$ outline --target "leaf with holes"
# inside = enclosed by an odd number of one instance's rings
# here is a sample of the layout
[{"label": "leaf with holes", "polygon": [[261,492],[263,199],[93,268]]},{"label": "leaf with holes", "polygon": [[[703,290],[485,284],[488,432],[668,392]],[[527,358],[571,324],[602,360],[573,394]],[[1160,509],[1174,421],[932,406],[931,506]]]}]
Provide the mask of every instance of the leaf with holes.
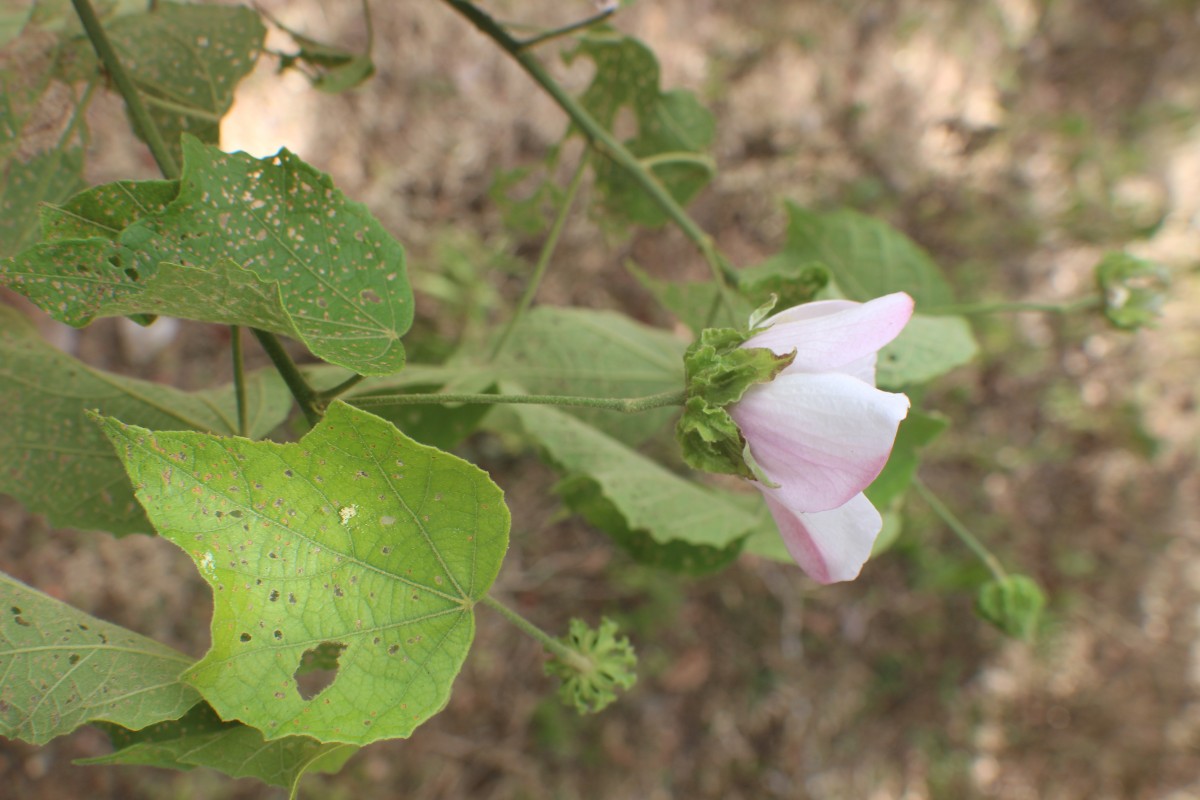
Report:
[{"label": "leaf with holes", "polygon": [[[28,297],[60,320],[79,327],[100,316],[146,313],[254,327],[294,337],[326,361],[369,375],[390,374],[404,367],[404,349],[399,340],[412,322],[413,298],[405,272],[404,250],[361,205],[347,200],[326,177],[287,151],[262,161],[242,153],[228,154],[184,137],[184,173],[176,196],[164,209],[158,206],[170,183],[119,184],[90,191],[68,203],[63,213],[47,213],[49,240],[0,263],[0,281]],[[65,226],[60,217],[78,212],[88,224]],[[124,221],[127,225],[114,237],[111,227]]]},{"label": "leaf with holes", "polygon": [[289,788],[294,797],[303,775],[313,772],[336,773],[359,748],[352,745],[319,742],[309,737],[290,736],[266,742],[261,731],[241,723],[222,721],[209,704],[201,702],[180,719],[157,724],[138,731],[132,731],[116,725],[101,724],[114,746],[114,752],[104,756],[76,761],[86,765],[140,765],[189,771],[198,766],[213,768],[234,778],[252,777],[269,784]]},{"label": "leaf with holes", "polygon": [[[599,30],[584,37],[578,47],[564,56],[568,63],[583,55],[592,60],[596,66],[594,78],[579,100],[601,125],[612,130],[621,109],[630,108],[637,123],[637,134],[625,141],[625,147],[645,165],[680,204],[687,204],[711,179],[715,171],[713,159],[706,152],[716,138],[713,116],[688,90],[661,91],[659,84],[660,68],[654,53],[639,40],[607,30]],[[646,226],[658,226],[667,221],[667,216],[650,196],[619,166],[609,159],[593,159],[597,188],[607,212],[615,218]]]},{"label": "leaf with holes", "polygon": [[[5,409],[5,424],[0,425],[0,493],[14,495],[32,512],[46,514],[54,526],[108,531],[117,535],[153,531],[135,499],[128,478],[102,432],[85,418],[85,411],[93,409],[157,429],[189,429],[232,434],[238,429],[233,386],[191,394],[156,383],[129,378],[94,369],[49,345],[17,311],[0,305],[0,408]],[[248,419],[251,436],[263,436],[283,421],[291,407],[291,396],[273,369],[246,376]]]},{"label": "leaf with holes", "polygon": [[40,745],[85,723],[103,719],[135,730],[165,720],[177,719],[200,700],[196,692],[179,680],[181,674],[193,661],[189,657],[134,632],[87,615],[0,573],[0,735]]},{"label": "leaf with holes", "polygon": [[[384,420],[336,401],[325,416],[299,443],[279,444],[190,433],[153,432],[106,418],[101,421],[137,488],[137,495],[160,534],[187,551],[214,590],[213,648],[184,676],[225,719],[236,719],[261,730],[268,739],[305,734],[324,742],[364,743],[407,735],[443,707],[474,636],[473,608],[494,581],[507,547],[509,516],[502,493],[478,467],[409,439]],[[337,672],[324,687],[299,682],[303,662]]]},{"label": "leaf with holes", "polygon": [[[144,12],[118,16],[104,26],[112,44],[176,160],[180,159],[180,137],[184,132],[212,145],[219,142],[220,121],[232,106],[236,85],[251,72],[261,51],[266,31],[256,11],[242,7],[161,2]],[[93,69],[97,78],[103,73],[86,38],[77,43],[78,70]]]}]

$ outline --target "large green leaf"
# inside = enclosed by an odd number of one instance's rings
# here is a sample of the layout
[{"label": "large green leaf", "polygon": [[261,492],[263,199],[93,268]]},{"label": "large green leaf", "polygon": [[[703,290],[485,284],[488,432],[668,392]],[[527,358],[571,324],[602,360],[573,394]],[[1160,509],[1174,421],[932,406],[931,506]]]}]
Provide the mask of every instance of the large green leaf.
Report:
[{"label": "large green leaf", "polygon": [[903,234],[879,219],[848,210],[819,213],[807,210],[788,202],[789,224],[785,249],[774,258],[800,265],[819,263],[829,268],[837,284],[849,300],[865,301],[897,291],[905,291],[914,298],[918,310],[951,304],[953,299],[950,287],[928,254]]},{"label": "large green leaf", "polygon": [[[542,306],[535,309],[523,319],[503,353],[489,369],[497,379],[516,384],[529,393],[617,398],[646,396],[684,388],[683,355],[687,344],[667,332],[645,326],[623,315],[607,311]],[[676,411],[666,408],[639,414],[621,414],[606,410],[574,409],[570,413],[626,443],[639,443],[663,427]]]},{"label": "large green leaf", "polygon": [[[235,86],[252,70],[261,51],[266,31],[257,13],[246,7],[159,2],[146,12],[120,16],[105,25],[106,32],[176,160],[181,157],[180,136],[185,132],[209,144],[219,143],[220,121],[232,105]],[[78,43],[80,60],[100,72],[88,41]]]},{"label": "large green leaf", "polygon": [[252,777],[269,784],[289,788],[294,798],[302,777],[309,772],[336,772],[359,749],[351,744],[323,743],[309,737],[289,736],[269,741],[265,740],[261,731],[241,723],[222,721],[209,704],[201,702],[180,719],[161,723],[136,731],[113,725],[102,725],[114,747],[114,752],[104,756],[81,760],[75,763],[91,765],[137,765],[186,770],[199,766],[213,768],[235,778]]},{"label": "large green leaf", "polygon": [[[508,544],[509,515],[500,490],[475,466],[409,439],[384,420],[336,401],[321,422],[298,443],[284,445],[191,433],[153,432],[106,418],[102,421],[137,489],[137,495],[161,535],[185,549],[214,590],[213,649],[184,676],[225,719],[237,719],[263,731],[268,740],[297,733],[328,742],[360,744],[407,735],[443,707],[474,635],[473,607],[494,581]],[[294,677],[306,655],[321,649],[340,651],[334,681],[308,700]]]},{"label": "large green leaf", "polygon": [[[46,514],[52,525],[108,531],[117,535],[152,532],[120,463],[101,431],[84,417],[91,408],[149,427],[164,429],[192,429],[229,434],[237,433],[236,408],[232,387],[190,394],[167,386],[98,371],[50,346],[17,311],[0,305],[0,408],[5,409],[4,425],[0,425],[0,492],[15,496],[32,512]],[[291,406],[290,395],[273,370],[249,374],[247,381],[248,418],[251,436],[262,436],[282,422]]]},{"label": "large green leaf", "polygon": [[55,75],[61,41],[54,35],[31,25],[22,35],[0,47],[0,257],[15,253],[35,239],[39,202],[61,202],[82,184],[83,148],[86,136],[81,94]]},{"label": "large green leaf", "polygon": [[[603,525],[605,519],[619,519],[619,524],[609,525],[619,541],[635,531],[661,545],[680,543],[721,551],[733,545],[755,525],[755,518],[700,485],[675,474],[578,419],[553,408],[537,406],[513,406],[513,413],[519,418],[527,435],[536,442],[567,478],[567,497],[596,524]],[[701,553],[690,553],[687,558],[697,557],[697,564],[678,564],[680,569],[700,568]]]},{"label": "large green leaf", "polygon": [[[98,316],[148,313],[255,327],[297,338],[324,360],[364,374],[387,374],[402,369],[405,351],[399,340],[412,322],[413,300],[405,272],[403,249],[362,205],[348,201],[325,176],[285,150],[262,161],[245,154],[226,154],[185,136],[183,176],[177,196],[165,209],[143,214],[112,189],[94,190],[66,205],[68,210],[82,208],[87,219],[102,226],[106,210],[119,219],[136,218],[115,237],[101,229],[84,238],[85,228],[65,238],[53,238],[0,263],[0,279],[64,322],[81,327]],[[152,194],[147,188],[126,188],[143,202]],[[96,205],[107,196],[115,204],[110,210]],[[51,236],[63,229],[51,226]]]},{"label": "large green leaf", "polygon": [[978,347],[968,322],[961,316],[930,316],[916,313],[897,338],[880,351],[877,363],[877,383],[882,388],[895,389],[927,382],[971,361],[978,354]]},{"label": "large green leaf", "polygon": [[39,592],[6,575],[0,574],[0,735],[40,745],[89,721],[106,720],[135,730],[163,720],[177,719],[200,700],[198,694],[179,680],[181,674],[193,661],[189,657],[129,630],[101,621]]},{"label": "large green leaf", "polygon": [[[611,130],[621,110],[628,107],[637,123],[637,133],[623,144],[642,161],[680,204],[685,204],[711,180],[714,170],[713,161],[706,153],[716,136],[712,114],[704,108],[692,93],[684,90],[661,91],[659,63],[651,50],[639,40],[602,29],[583,38],[577,48],[564,56],[569,63],[582,55],[595,62],[595,74],[579,102],[602,125]],[[662,225],[668,218],[655,202],[624,170],[608,158],[593,159],[597,189],[607,212],[613,217],[648,226]]]}]

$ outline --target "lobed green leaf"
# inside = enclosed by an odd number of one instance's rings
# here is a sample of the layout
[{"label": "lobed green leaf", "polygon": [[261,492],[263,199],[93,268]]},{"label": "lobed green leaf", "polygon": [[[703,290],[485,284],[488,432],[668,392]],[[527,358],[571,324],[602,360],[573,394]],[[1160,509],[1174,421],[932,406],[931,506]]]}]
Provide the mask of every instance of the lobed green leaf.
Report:
[{"label": "lobed green leaf", "polygon": [[200,700],[198,693],[180,681],[180,674],[194,661],[177,651],[127,629],[94,618],[0,573],[0,735],[41,745],[90,721],[104,720],[136,730],[163,720],[177,719]]},{"label": "lobed green leaf", "polygon": [[[85,419],[85,411],[95,409],[145,426],[161,429],[190,429],[229,434],[237,433],[236,405],[232,386],[191,394],[164,385],[111,374],[90,367],[49,345],[17,311],[0,305],[0,407],[6,409],[5,425],[0,425],[0,492],[15,496],[32,512],[45,514],[53,526],[109,531],[117,535],[152,532],[120,462],[101,431]],[[263,436],[284,420],[292,404],[286,387],[272,370],[251,373],[247,378],[248,419],[252,436]]]},{"label": "lobed green leaf", "polygon": [[[443,707],[474,635],[473,607],[494,581],[508,544],[509,515],[500,490],[475,466],[410,439],[386,421],[336,401],[323,419],[297,444],[279,444],[197,434],[153,432],[106,418],[101,421],[137,488],[137,496],[161,535],[188,552],[215,593],[211,651],[184,676],[225,719],[236,719],[261,730],[268,740],[303,734],[324,742],[364,743],[407,735]],[[330,684],[306,699],[296,677],[306,653],[323,648],[338,651],[336,675]]]}]

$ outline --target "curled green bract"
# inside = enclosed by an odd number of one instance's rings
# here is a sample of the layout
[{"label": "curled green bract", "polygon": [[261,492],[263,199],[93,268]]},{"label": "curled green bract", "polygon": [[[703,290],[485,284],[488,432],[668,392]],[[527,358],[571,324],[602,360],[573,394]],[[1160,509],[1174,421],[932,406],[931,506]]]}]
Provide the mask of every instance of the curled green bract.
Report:
[{"label": "curled green bract", "polygon": [[615,700],[617,689],[630,689],[636,681],[636,654],[627,637],[617,635],[618,625],[611,619],[603,618],[598,628],[591,628],[580,618],[572,618],[567,635],[557,640],[579,657],[568,660],[557,657],[546,664],[546,673],[562,679],[559,694],[564,703],[575,707],[580,714],[598,712]]},{"label": "curled green bract", "polygon": [[756,478],[755,470],[745,457],[746,444],[741,432],[727,411],[727,407],[739,401],[752,385],[770,381],[793,361],[794,354],[777,355],[765,348],[742,348],[749,334],[728,327],[703,330],[699,339],[684,353],[687,395],[682,416],[677,425],[676,433],[686,464],[698,470],[739,476],[750,479]]}]

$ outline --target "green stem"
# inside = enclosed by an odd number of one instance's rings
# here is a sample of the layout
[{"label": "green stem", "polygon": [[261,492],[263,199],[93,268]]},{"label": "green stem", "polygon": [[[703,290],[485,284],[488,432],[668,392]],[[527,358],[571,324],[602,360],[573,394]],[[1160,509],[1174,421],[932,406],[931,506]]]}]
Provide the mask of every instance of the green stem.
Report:
[{"label": "green stem", "polygon": [[925,313],[939,315],[957,314],[962,315],[976,315],[998,313],[1027,312],[1037,312],[1067,314],[1101,306],[1104,299],[1097,294],[1062,303],[1049,303],[1018,301],[1002,301],[987,303],[972,303],[943,306],[930,309],[921,309]]},{"label": "green stem", "polygon": [[230,326],[231,334],[232,363],[233,367],[238,429],[239,435],[249,438],[249,431],[245,379],[245,370],[242,343],[242,330],[240,326],[234,325]]},{"label": "green stem", "polygon": [[732,308],[732,300],[728,293],[730,287],[735,285],[736,274],[720,256],[711,237],[690,217],[653,173],[649,170],[575,100],[563,88],[525,48],[522,42],[512,36],[488,14],[467,0],[443,0],[505,50],[548,94],[583,132],[595,149],[625,171],[653,200],[693,243],[702,254],[727,305]]},{"label": "green stem", "polygon": [[99,59],[125,101],[131,118],[146,143],[164,177],[174,180],[180,178],[180,170],[164,140],[160,131],[143,102],[139,92],[122,64],[95,13],[89,0],[71,0],[76,12]]},{"label": "green stem", "polygon": [[569,184],[566,193],[547,238],[542,248],[532,276],[522,295],[512,316],[493,347],[488,360],[493,362],[504,349],[521,319],[531,306],[556,249],[571,208],[580,188],[588,161],[586,154],[578,164]]},{"label": "green stem", "polygon": [[274,334],[254,328],[250,329],[269,357],[291,392],[301,410],[310,424],[315,426],[320,420],[322,415],[316,404],[316,395],[307,383],[278,338]]},{"label": "green stem", "polygon": [[356,374],[345,380],[332,388],[316,393],[315,398],[318,403],[322,405],[326,405],[333,400],[339,397],[353,387],[365,379],[365,376]]},{"label": "green stem", "polygon": [[1007,572],[996,558],[937,497],[920,478],[914,476],[913,485],[922,498],[942,520],[977,557],[987,566],[989,570],[998,581],[1005,581],[1008,577]]},{"label": "green stem", "polygon": [[518,613],[488,594],[482,598],[481,603],[491,608],[520,630],[535,639],[549,652],[562,661],[581,673],[589,672],[593,667],[589,659],[565,645],[536,626]]},{"label": "green stem", "polygon": [[591,16],[568,25],[546,31],[518,42],[520,49],[528,49],[554,39],[592,26],[612,16],[617,9],[614,5],[602,10]]},{"label": "green stem", "polygon": [[453,403],[480,404],[525,404],[591,408],[629,413],[637,413],[657,408],[682,405],[686,396],[684,389],[636,398],[604,398],[557,395],[512,395],[449,393],[423,393],[352,397],[348,402],[362,408]]}]

